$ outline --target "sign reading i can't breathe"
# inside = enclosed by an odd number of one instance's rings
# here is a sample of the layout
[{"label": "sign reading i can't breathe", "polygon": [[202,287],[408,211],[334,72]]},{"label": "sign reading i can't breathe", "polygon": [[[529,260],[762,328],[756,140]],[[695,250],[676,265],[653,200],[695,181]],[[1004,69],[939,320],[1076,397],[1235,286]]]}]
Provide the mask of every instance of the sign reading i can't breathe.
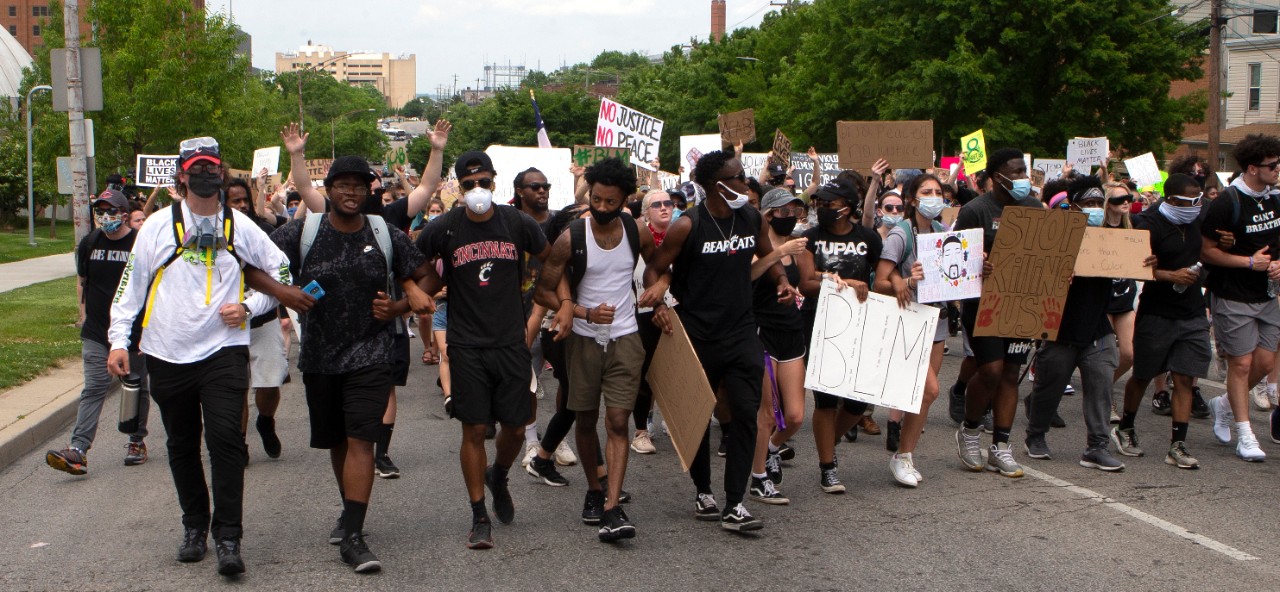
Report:
[{"label": "sign reading i can't breathe", "polygon": [[630,150],[631,163],[647,169],[651,168],[650,162],[658,158],[658,152],[664,122],[661,120],[606,98],[601,97],[595,141],[596,146],[626,148]]}]

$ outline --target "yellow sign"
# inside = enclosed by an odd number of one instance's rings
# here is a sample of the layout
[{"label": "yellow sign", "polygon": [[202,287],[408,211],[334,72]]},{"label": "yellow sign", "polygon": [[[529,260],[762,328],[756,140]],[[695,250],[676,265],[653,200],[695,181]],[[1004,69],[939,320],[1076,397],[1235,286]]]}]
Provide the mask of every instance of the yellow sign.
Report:
[{"label": "yellow sign", "polygon": [[964,169],[966,175],[972,175],[986,168],[987,164],[987,156],[985,146],[985,140],[983,130],[980,129],[975,132],[962,138],[961,143],[962,148],[961,157]]}]

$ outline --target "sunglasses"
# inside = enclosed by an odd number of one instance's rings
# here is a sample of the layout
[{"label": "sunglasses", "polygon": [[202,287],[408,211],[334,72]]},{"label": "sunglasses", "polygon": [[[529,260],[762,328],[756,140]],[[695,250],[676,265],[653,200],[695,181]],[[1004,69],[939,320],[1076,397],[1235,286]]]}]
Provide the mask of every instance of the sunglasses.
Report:
[{"label": "sunglasses", "polygon": [[107,215],[117,215],[125,213],[125,210],[120,209],[115,207],[108,207],[106,208],[95,208],[95,213]]},{"label": "sunglasses", "polygon": [[221,165],[210,163],[194,163],[185,172],[190,175],[208,174],[221,175],[223,171],[223,169]]},{"label": "sunglasses", "polygon": [[1194,196],[1189,196],[1169,195],[1167,199],[1170,201],[1179,200],[1177,201],[1187,203],[1187,207],[1192,207],[1197,206],[1200,204],[1204,194],[1201,192]]},{"label": "sunglasses", "polygon": [[550,183],[539,183],[535,182],[524,185],[524,187],[531,190],[536,191],[544,190],[550,191],[552,186]]},{"label": "sunglasses", "polygon": [[460,185],[464,191],[469,191],[478,186],[484,189],[491,189],[493,184],[493,180],[489,178],[483,178],[476,180],[469,180],[461,181]]},{"label": "sunglasses", "polygon": [[1110,205],[1117,206],[1124,204],[1133,202],[1133,196],[1129,194],[1124,195],[1112,197],[1107,200]]},{"label": "sunglasses", "polygon": [[1256,167],[1269,169],[1273,171],[1278,167],[1280,167],[1280,160],[1269,163],[1263,163],[1256,165]]},{"label": "sunglasses", "polygon": [[649,206],[650,209],[660,209],[665,208],[670,209],[674,209],[676,203],[672,200],[663,200],[659,201],[653,201]]},{"label": "sunglasses", "polygon": [[736,175],[720,179],[720,181],[726,181],[736,179],[740,181],[745,182],[747,178],[745,170]]},{"label": "sunglasses", "polygon": [[882,206],[882,209],[888,212],[904,212],[904,206],[896,204],[887,204]]}]

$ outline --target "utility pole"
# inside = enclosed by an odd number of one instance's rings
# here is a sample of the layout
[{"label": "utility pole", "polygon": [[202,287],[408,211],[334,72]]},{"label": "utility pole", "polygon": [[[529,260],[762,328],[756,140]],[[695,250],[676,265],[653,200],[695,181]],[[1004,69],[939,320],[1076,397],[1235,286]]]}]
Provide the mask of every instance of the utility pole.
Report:
[{"label": "utility pole", "polygon": [[74,223],[75,239],[77,244],[89,231],[89,195],[92,189],[88,186],[86,137],[84,121],[84,109],[80,53],[80,25],[78,0],[65,0],[64,5],[64,31],[67,54],[66,65],[67,97],[73,192],[71,207]]},{"label": "utility pole", "polygon": [[1221,29],[1223,21],[1221,16],[1223,0],[1211,0],[1210,24],[1209,65],[1209,78],[1208,143],[1208,159],[1210,168],[1215,172],[1221,169],[1219,158],[1221,122],[1221,58],[1222,48]]}]

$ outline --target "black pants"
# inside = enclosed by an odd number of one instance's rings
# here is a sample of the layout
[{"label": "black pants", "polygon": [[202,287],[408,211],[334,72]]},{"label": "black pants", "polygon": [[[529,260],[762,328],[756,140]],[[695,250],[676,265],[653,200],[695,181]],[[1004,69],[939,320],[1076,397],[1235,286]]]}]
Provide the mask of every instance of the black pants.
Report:
[{"label": "black pants", "polygon": [[[690,338],[713,392],[723,387],[724,396],[732,417],[728,425],[721,425],[728,437],[724,482],[727,501],[726,509],[730,509],[743,500],[751,470],[757,435],[757,415],[761,398],[763,366],[763,349],[752,327],[718,340],[706,341]],[[710,428],[708,427],[690,469],[690,475],[699,493],[711,493],[710,480]]]},{"label": "black pants", "polygon": [[[559,384],[555,406],[555,411],[548,423],[540,444],[543,449],[554,452],[572,428],[577,415],[566,407],[568,396],[568,371],[566,363],[565,341],[555,341],[551,332],[543,329],[540,334],[543,356],[546,361],[552,365],[553,374]],[[599,460],[603,461],[602,455]]]},{"label": "black pants", "polygon": [[[152,395],[159,408],[167,436],[169,463],[183,514],[182,521],[185,527],[211,528],[214,539],[240,539],[242,532],[242,519],[244,470],[248,455],[244,435],[240,430],[242,412],[249,386],[249,352],[245,345],[222,348],[206,359],[188,364],[173,364],[148,355]],[[201,456],[200,441],[202,430],[209,450],[214,508],[210,516],[210,497]]]},{"label": "black pants", "polygon": [[649,418],[653,402],[651,388],[646,378],[662,331],[652,322],[653,312],[637,313],[638,331],[645,353],[638,394],[633,413],[636,430],[647,430]]}]

